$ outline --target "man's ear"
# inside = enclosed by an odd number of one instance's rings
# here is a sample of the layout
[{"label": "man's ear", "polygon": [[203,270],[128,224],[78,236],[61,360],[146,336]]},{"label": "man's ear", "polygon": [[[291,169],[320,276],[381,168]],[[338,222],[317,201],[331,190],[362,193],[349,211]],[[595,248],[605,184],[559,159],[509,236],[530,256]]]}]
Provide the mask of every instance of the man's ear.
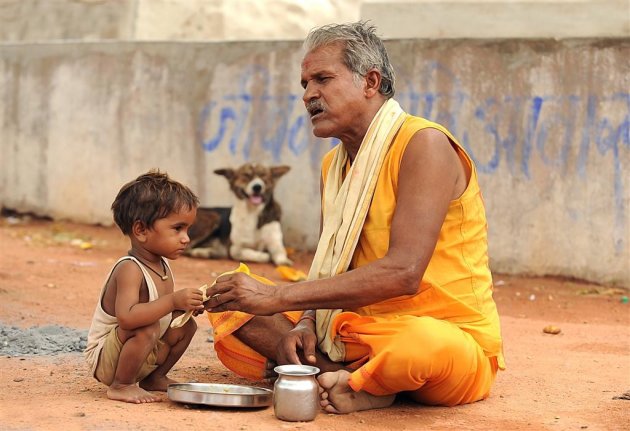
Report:
[{"label": "man's ear", "polygon": [[132,228],[132,235],[141,243],[146,241],[147,237],[147,232],[148,228],[146,226],[144,222],[138,220],[133,223]]},{"label": "man's ear", "polygon": [[379,91],[381,83],[381,73],[375,68],[368,70],[365,76],[365,80],[366,84],[365,91],[366,96],[369,98],[373,97],[375,95],[379,94]]}]

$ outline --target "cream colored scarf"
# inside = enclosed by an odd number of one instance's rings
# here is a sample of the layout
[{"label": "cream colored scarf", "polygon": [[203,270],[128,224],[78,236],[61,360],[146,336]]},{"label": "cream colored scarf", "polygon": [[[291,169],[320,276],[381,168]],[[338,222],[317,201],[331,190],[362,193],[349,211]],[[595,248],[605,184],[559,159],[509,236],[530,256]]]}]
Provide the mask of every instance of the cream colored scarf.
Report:
[{"label": "cream colored scarf", "polygon": [[[343,144],[338,145],[326,178],[322,201],[323,229],[309,273],[308,280],[327,278],[346,271],[354,253],[374,192],[380,170],[393,139],[405,119],[405,113],[396,101],[388,99],[374,117],[362,142],[357,155],[344,179],[342,179],[348,156]],[[316,310],[316,325],[319,348],[334,361],[343,361],[345,357],[344,344],[331,338],[331,326],[335,316],[343,310]]]}]

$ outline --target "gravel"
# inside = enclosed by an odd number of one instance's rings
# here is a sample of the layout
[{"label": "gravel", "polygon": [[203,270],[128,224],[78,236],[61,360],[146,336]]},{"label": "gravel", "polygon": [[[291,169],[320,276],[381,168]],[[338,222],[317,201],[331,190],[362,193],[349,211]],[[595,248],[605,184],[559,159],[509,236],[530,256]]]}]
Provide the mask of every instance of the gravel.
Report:
[{"label": "gravel", "polygon": [[57,325],[41,326],[37,326],[25,329],[12,326],[8,326],[0,324],[0,355],[11,356],[55,355],[78,352],[82,352],[85,348],[87,340],[87,331],[82,331]]}]

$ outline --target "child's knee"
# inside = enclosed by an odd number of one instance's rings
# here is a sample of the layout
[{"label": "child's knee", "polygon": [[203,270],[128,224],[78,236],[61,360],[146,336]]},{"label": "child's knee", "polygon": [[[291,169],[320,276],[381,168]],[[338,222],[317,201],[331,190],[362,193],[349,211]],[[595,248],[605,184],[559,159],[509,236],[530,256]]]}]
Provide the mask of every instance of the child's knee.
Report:
[{"label": "child's knee", "polygon": [[160,326],[158,321],[156,323],[137,329],[134,338],[141,339],[153,345],[155,345],[159,339],[160,333]]},{"label": "child's knee", "polygon": [[165,336],[168,344],[173,345],[183,340],[191,340],[197,330],[197,324],[195,319],[191,318],[182,326],[178,328],[170,328]]},{"label": "child's knee", "polygon": [[188,321],[184,326],[183,329],[187,336],[191,337],[196,333],[197,329],[197,324],[195,320],[191,318]]}]

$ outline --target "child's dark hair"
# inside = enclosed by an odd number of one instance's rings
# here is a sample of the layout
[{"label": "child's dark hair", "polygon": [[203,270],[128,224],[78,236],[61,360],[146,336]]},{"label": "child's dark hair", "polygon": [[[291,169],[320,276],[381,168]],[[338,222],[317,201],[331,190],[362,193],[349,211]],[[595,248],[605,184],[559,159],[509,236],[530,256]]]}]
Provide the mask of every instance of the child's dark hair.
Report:
[{"label": "child's dark hair", "polygon": [[114,221],[125,235],[131,234],[133,225],[136,221],[142,222],[147,228],[151,228],[156,220],[166,217],[173,212],[178,212],[184,207],[190,210],[199,206],[199,199],[189,188],[182,184],[169,178],[168,174],[162,173],[158,170],[152,170],[125,184],[119,191],[111,207],[113,213]]}]

